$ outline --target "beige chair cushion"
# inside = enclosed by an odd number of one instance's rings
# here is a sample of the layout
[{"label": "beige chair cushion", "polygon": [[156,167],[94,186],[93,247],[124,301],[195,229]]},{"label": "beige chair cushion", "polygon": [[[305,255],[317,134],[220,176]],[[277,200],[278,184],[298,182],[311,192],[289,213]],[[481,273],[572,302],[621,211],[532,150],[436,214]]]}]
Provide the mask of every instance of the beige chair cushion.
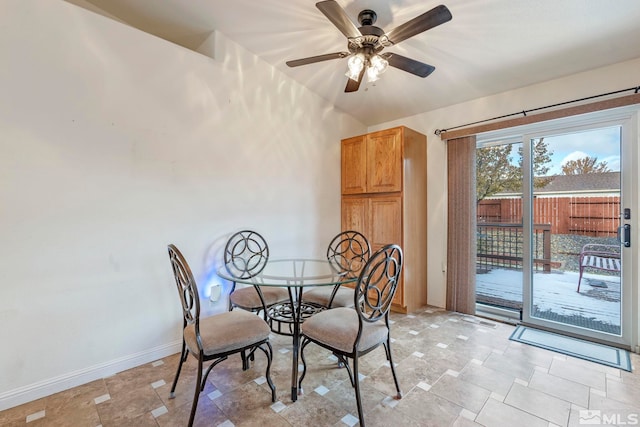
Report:
[{"label": "beige chair cushion", "polygon": [[[200,331],[204,354],[208,356],[242,348],[263,340],[269,337],[270,329],[264,320],[260,317],[246,311],[236,310],[200,319]],[[184,339],[190,351],[196,354],[199,353],[195,332],[195,325],[191,324],[184,329]]]},{"label": "beige chair cushion", "polygon": [[[329,300],[333,291],[333,286],[323,286],[311,289],[303,294],[303,301],[316,304],[324,307],[328,307]],[[343,307],[353,307],[354,303],[354,290],[351,288],[341,286],[338,290],[334,298],[331,306],[332,308]]]},{"label": "beige chair cushion", "polygon": [[[346,353],[352,352],[359,328],[358,315],[355,309],[351,308],[341,307],[320,312],[308,319],[302,324],[301,329],[303,334],[313,340]],[[383,320],[372,323],[364,322],[362,334],[358,348],[361,351],[374,347],[378,344],[387,340],[388,330]]]},{"label": "beige chair cushion", "polygon": [[[251,287],[239,288],[234,291],[230,296],[231,303],[236,306],[247,309],[263,309],[258,293],[252,285]],[[269,286],[260,286],[267,307],[280,302],[289,301],[289,296],[288,292],[285,288]]]}]

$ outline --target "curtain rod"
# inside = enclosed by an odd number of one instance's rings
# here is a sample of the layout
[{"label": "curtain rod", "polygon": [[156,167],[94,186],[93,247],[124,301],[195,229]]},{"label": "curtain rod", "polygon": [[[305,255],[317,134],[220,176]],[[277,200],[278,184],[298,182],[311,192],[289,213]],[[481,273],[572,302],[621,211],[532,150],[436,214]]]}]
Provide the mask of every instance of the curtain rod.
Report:
[{"label": "curtain rod", "polygon": [[551,108],[568,104],[592,99],[621,93],[633,90],[636,94],[640,92],[640,86],[633,87],[616,91],[610,92],[592,96],[554,104],[536,108],[513,113],[495,117],[461,125],[445,129],[435,129],[434,134],[438,136],[442,133],[456,129],[500,119],[519,115],[522,114],[525,118],[528,113],[538,111],[544,109]]}]

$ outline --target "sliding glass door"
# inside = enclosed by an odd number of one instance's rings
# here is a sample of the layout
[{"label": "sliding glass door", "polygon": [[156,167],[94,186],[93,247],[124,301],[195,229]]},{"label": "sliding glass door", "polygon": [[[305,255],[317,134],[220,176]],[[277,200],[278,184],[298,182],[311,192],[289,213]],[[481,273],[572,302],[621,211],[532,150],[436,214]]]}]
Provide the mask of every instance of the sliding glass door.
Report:
[{"label": "sliding glass door", "polygon": [[523,321],[540,326],[609,342],[623,344],[624,304],[630,294],[623,285],[625,257],[623,213],[625,200],[623,190],[623,124],[615,122],[525,135],[525,163],[529,165],[525,187],[528,194],[525,219],[531,226],[528,248],[528,271],[524,278],[525,286],[523,310]]},{"label": "sliding glass door", "polygon": [[478,304],[518,313],[522,322],[564,333],[620,345],[630,344],[631,262],[630,222],[632,202],[629,198],[630,174],[633,145],[628,137],[629,119],[591,117],[580,123],[560,123],[539,125],[520,130],[520,135],[501,136],[485,135],[478,139],[477,158],[478,222],[477,264],[476,287]]},{"label": "sliding glass door", "polygon": [[478,143],[476,151],[476,204],[477,226],[476,261],[476,302],[482,305],[484,310],[507,318],[521,319],[523,299],[523,254],[524,244],[522,206],[523,205],[521,156],[523,147],[520,138],[512,139],[503,139]]}]

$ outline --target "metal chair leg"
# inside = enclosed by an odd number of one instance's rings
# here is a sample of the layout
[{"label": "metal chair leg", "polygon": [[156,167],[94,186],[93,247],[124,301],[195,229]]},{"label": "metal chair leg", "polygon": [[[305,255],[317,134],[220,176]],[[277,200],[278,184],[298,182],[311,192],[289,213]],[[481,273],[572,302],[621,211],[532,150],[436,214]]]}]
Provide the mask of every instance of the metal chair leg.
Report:
[{"label": "metal chair leg", "polygon": [[402,398],[402,394],[397,377],[392,357],[391,349],[390,344],[390,339],[385,343],[383,344],[387,353],[393,377],[397,392],[396,399],[399,399],[398,400]]},{"label": "metal chair leg", "polygon": [[198,364],[197,379],[196,384],[190,417],[188,424],[188,427],[192,427],[194,421],[198,403],[199,396],[201,389],[201,383],[203,367],[203,361],[202,354],[200,354],[198,360]]},{"label": "metal chair leg", "polygon": [[180,375],[182,366],[188,354],[188,350],[186,348],[186,344],[184,340],[183,339],[182,347],[181,356],[180,354],[180,359],[174,379],[170,392],[169,397],[171,399],[175,398],[175,388],[176,388],[179,376]]},{"label": "metal chair leg", "polygon": [[359,381],[358,366],[358,357],[357,353],[354,355],[353,362],[354,386],[355,390],[356,400],[360,427],[365,427],[365,423],[361,399],[361,394]]},{"label": "metal chair leg", "polygon": [[305,358],[304,353],[305,348],[311,341],[309,340],[305,337],[303,337],[303,340],[300,346],[300,357],[303,364],[303,370],[298,380],[298,389],[302,391],[302,382],[306,374],[307,367]]},{"label": "metal chair leg", "polygon": [[258,347],[264,352],[267,357],[267,361],[266,376],[267,381],[272,393],[272,402],[276,402],[276,388],[272,381],[271,376],[271,370],[273,349],[269,341],[265,343],[268,349],[265,349],[261,346]]},{"label": "metal chair leg", "polygon": [[247,357],[246,353],[244,350],[239,354],[241,354],[242,364],[242,370],[245,371],[249,369],[249,361]]}]

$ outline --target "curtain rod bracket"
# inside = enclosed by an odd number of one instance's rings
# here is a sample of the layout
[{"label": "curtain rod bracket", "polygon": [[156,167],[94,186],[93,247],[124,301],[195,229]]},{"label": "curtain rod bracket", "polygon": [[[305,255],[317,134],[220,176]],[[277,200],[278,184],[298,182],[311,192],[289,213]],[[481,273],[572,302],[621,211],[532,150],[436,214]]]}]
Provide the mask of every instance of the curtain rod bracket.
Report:
[{"label": "curtain rod bracket", "polygon": [[640,86],[639,86],[635,88],[635,92],[636,94],[639,93],[640,89]]},{"label": "curtain rod bracket", "polygon": [[525,118],[527,115],[527,111],[525,110],[523,110],[522,113]]}]

